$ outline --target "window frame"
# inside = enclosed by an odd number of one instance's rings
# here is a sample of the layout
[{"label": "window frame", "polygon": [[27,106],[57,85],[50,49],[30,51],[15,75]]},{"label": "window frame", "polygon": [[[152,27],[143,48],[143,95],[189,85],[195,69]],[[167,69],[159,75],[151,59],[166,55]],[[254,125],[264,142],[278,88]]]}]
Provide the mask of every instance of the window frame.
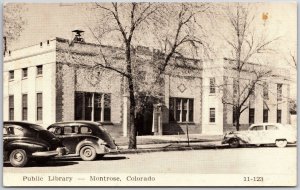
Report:
[{"label": "window frame", "polygon": [[13,81],[15,77],[14,76],[14,72],[15,74],[14,70],[10,70],[9,73],[9,81]]},{"label": "window frame", "polygon": [[[22,79],[27,79],[28,78],[28,68],[22,68]],[[25,73],[26,73],[26,76],[25,76]],[[25,72],[26,71],[26,72]]]},{"label": "window frame", "polygon": [[[42,76],[43,76],[43,65],[37,65],[36,68],[36,73],[37,77]],[[40,71],[42,72],[39,72]]]},{"label": "window frame", "polygon": [[[28,119],[28,94],[22,94],[22,119],[23,121],[27,121]],[[24,103],[24,99],[26,96],[26,104]],[[24,112],[26,111],[26,118]]]},{"label": "window frame", "polygon": [[268,122],[269,118],[269,110],[267,109],[263,109],[263,122],[266,123]]},{"label": "window frame", "polygon": [[209,123],[216,123],[216,108],[209,108]]},{"label": "window frame", "polygon": [[[41,92],[37,92],[36,95],[36,120],[39,121],[43,121],[43,93]],[[41,95],[41,99],[40,102],[38,99],[39,95]],[[39,115],[39,110],[41,110],[41,115]],[[42,104],[39,105],[39,102]]]},{"label": "window frame", "polygon": [[[194,98],[189,98],[173,97],[169,97],[169,122],[186,123],[194,123]],[[184,108],[184,101],[186,101],[186,108]],[[185,118],[185,121],[183,121],[183,118]],[[182,115],[185,113],[185,116]]]},{"label": "window frame", "polygon": [[282,83],[278,83],[277,86],[277,101],[282,101],[282,99],[283,93],[282,95],[283,91],[283,84]]},{"label": "window frame", "polygon": [[209,80],[209,93],[212,94],[216,94],[216,78],[214,77],[210,77]]},{"label": "window frame", "polygon": [[[276,121],[277,123],[281,123],[282,121],[282,110],[281,109],[277,109],[276,116]],[[279,113],[280,113],[280,114],[279,115]],[[279,118],[279,116],[280,116],[280,117]]]},{"label": "window frame", "polygon": [[15,116],[14,111],[14,107],[15,107],[14,103],[15,105],[14,100],[14,95],[9,95],[9,102],[8,100],[9,106],[9,111],[8,109],[9,113],[9,118],[7,118],[11,121],[15,120],[14,119],[14,114]]},{"label": "window frame", "polygon": [[[249,124],[251,124],[255,123],[255,108],[249,108]],[[253,122],[251,122],[252,120],[253,117]],[[252,112],[252,111],[253,111],[254,112]],[[252,114],[253,113],[253,116]]]}]

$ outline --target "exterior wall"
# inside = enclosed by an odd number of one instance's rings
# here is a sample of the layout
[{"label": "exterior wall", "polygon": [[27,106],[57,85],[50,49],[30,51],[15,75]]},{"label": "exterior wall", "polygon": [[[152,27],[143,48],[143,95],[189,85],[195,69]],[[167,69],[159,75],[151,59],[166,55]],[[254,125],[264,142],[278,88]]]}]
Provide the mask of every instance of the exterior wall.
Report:
[{"label": "exterior wall", "polygon": [[86,44],[75,43],[72,47],[65,41],[58,39],[57,46],[57,67],[58,69],[56,73],[57,77],[56,85],[57,91],[56,93],[59,104],[57,104],[57,121],[67,121],[75,119],[75,92],[86,92],[107,94],[111,94],[111,122],[105,122],[103,123],[108,131],[114,136],[122,136],[123,130],[121,125],[122,121],[122,104],[123,98],[121,88],[121,78],[118,74],[108,71],[103,71],[101,75],[95,74],[91,68],[96,58],[89,53],[97,51],[97,47]]},{"label": "exterior wall", "polygon": [[[202,106],[203,104],[202,113],[202,134],[223,134],[223,118],[224,120],[223,111],[222,97],[223,95],[220,86],[223,82],[223,76],[224,70],[222,66],[222,61],[221,63],[219,59],[215,61],[209,61],[205,62],[205,65],[203,65],[203,78],[202,85],[203,83],[202,92],[203,90],[202,97]],[[215,93],[211,94],[210,91],[210,78],[211,78],[214,77],[215,79],[216,86]],[[215,108],[215,122],[210,122],[210,108]]]},{"label": "exterior wall", "polygon": [[[165,106],[163,120],[163,134],[185,134],[187,130],[187,125],[190,134],[201,134],[201,108],[201,82],[202,84],[201,78],[197,77],[185,76],[187,77],[181,76],[174,76],[166,75],[165,78],[165,98],[164,96]],[[190,98],[194,100],[194,116],[193,114],[194,121],[186,123],[187,122],[169,122],[169,97],[176,98]],[[182,88],[179,87],[182,86]]]},{"label": "exterior wall", "polygon": [[[14,51],[11,52],[11,55],[5,55],[4,59],[3,82],[3,117],[4,121],[9,120],[8,107],[8,99],[9,95],[14,95],[14,120],[18,121],[22,121],[22,94],[27,94],[28,98],[27,114],[28,118],[27,121],[39,124],[46,128],[49,125],[55,122],[55,77],[55,40],[50,40],[48,46],[46,42],[43,42],[42,46],[38,45],[25,48]],[[37,121],[36,95],[39,91],[43,94],[43,117],[42,121]],[[43,76],[37,76],[36,66],[41,65],[43,66]],[[28,74],[27,78],[22,78],[22,68],[28,68]],[[9,81],[9,71],[14,69],[14,79]]]}]

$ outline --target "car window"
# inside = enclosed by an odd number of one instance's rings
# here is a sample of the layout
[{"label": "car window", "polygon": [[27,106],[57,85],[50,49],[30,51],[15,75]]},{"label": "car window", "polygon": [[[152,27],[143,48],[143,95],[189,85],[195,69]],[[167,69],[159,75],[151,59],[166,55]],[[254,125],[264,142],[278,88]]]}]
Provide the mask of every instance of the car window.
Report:
[{"label": "car window", "polygon": [[85,126],[81,126],[83,127],[80,127],[80,133],[83,134],[91,134],[92,132],[92,131],[89,127]]},{"label": "car window", "polygon": [[61,135],[62,133],[62,128],[58,127],[53,127],[49,129],[49,133],[50,132],[56,135]]},{"label": "car window", "polygon": [[19,127],[20,126],[11,125],[4,128],[6,128],[6,135],[13,136],[23,136],[24,132],[23,134],[23,128]]},{"label": "car window", "polygon": [[252,131],[258,131],[263,130],[263,126],[261,125],[257,126],[255,126],[250,129]]},{"label": "car window", "polygon": [[278,127],[274,125],[267,125],[266,128],[266,130],[278,130]]},{"label": "car window", "polygon": [[64,129],[64,134],[74,134],[78,133],[78,126],[65,126]]}]

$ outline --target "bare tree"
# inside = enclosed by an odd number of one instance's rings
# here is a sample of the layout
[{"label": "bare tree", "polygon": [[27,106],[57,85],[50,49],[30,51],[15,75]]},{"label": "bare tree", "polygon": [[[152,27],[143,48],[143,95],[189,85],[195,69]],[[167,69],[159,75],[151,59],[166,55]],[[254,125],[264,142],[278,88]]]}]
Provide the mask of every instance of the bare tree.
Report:
[{"label": "bare tree", "polygon": [[[237,3],[236,6],[225,7],[225,18],[228,23],[230,32],[229,36],[223,36],[226,43],[230,49],[232,54],[232,66],[234,82],[233,83],[234,88],[233,93],[228,93],[224,96],[223,101],[224,104],[232,106],[235,117],[235,126],[238,131],[240,127],[240,115],[249,107],[246,103],[253,94],[254,94],[255,86],[268,77],[272,76],[272,70],[257,64],[256,68],[251,66],[250,61],[254,61],[264,64],[267,62],[261,63],[265,60],[260,59],[266,54],[274,51],[274,42],[280,38],[277,37],[269,39],[267,35],[262,33],[257,33],[258,27],[257,29],[258,24],[254,23],[255,19],[254,9],[248,4],[241,4]],[[251,79],[245,83],[244,78],[245,73],[249,74]],[[231,98],[227,97],[231,95]]]},{"label": "bare tree", "polygon": [[23,5],[21,4],[6,4],[4,5],[3,24],[4,28],[3,29],[4,52],[7,50],[7,43],[9,43],[14,40],[18,39],[20,35],[24,28],[24,24],[26,23],[24,19],[21,15],[20,13],[21,13],[25,10]]}]

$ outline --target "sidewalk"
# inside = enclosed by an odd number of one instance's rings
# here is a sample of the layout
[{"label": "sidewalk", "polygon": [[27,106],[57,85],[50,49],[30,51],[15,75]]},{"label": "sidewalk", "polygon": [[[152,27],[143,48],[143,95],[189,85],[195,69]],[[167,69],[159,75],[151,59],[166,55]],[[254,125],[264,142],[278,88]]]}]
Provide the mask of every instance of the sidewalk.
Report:
[{"label": "sidewalk", "polygon": [[128,149],[128,137],[120,137],[115,139],[116,143],[120,149],[119,152],[120,154],[141,153],[149,152],[168,151],[174,151],[178,150],[182,151],[187,150],[195,150],[209,148],[221,148],[225,146],[220,143],[223,137],[222,135],[207,135],[191,134],[188,141],[187,135],[175,135],[153,136],[137,136],[137,149],[131,150]]}]

